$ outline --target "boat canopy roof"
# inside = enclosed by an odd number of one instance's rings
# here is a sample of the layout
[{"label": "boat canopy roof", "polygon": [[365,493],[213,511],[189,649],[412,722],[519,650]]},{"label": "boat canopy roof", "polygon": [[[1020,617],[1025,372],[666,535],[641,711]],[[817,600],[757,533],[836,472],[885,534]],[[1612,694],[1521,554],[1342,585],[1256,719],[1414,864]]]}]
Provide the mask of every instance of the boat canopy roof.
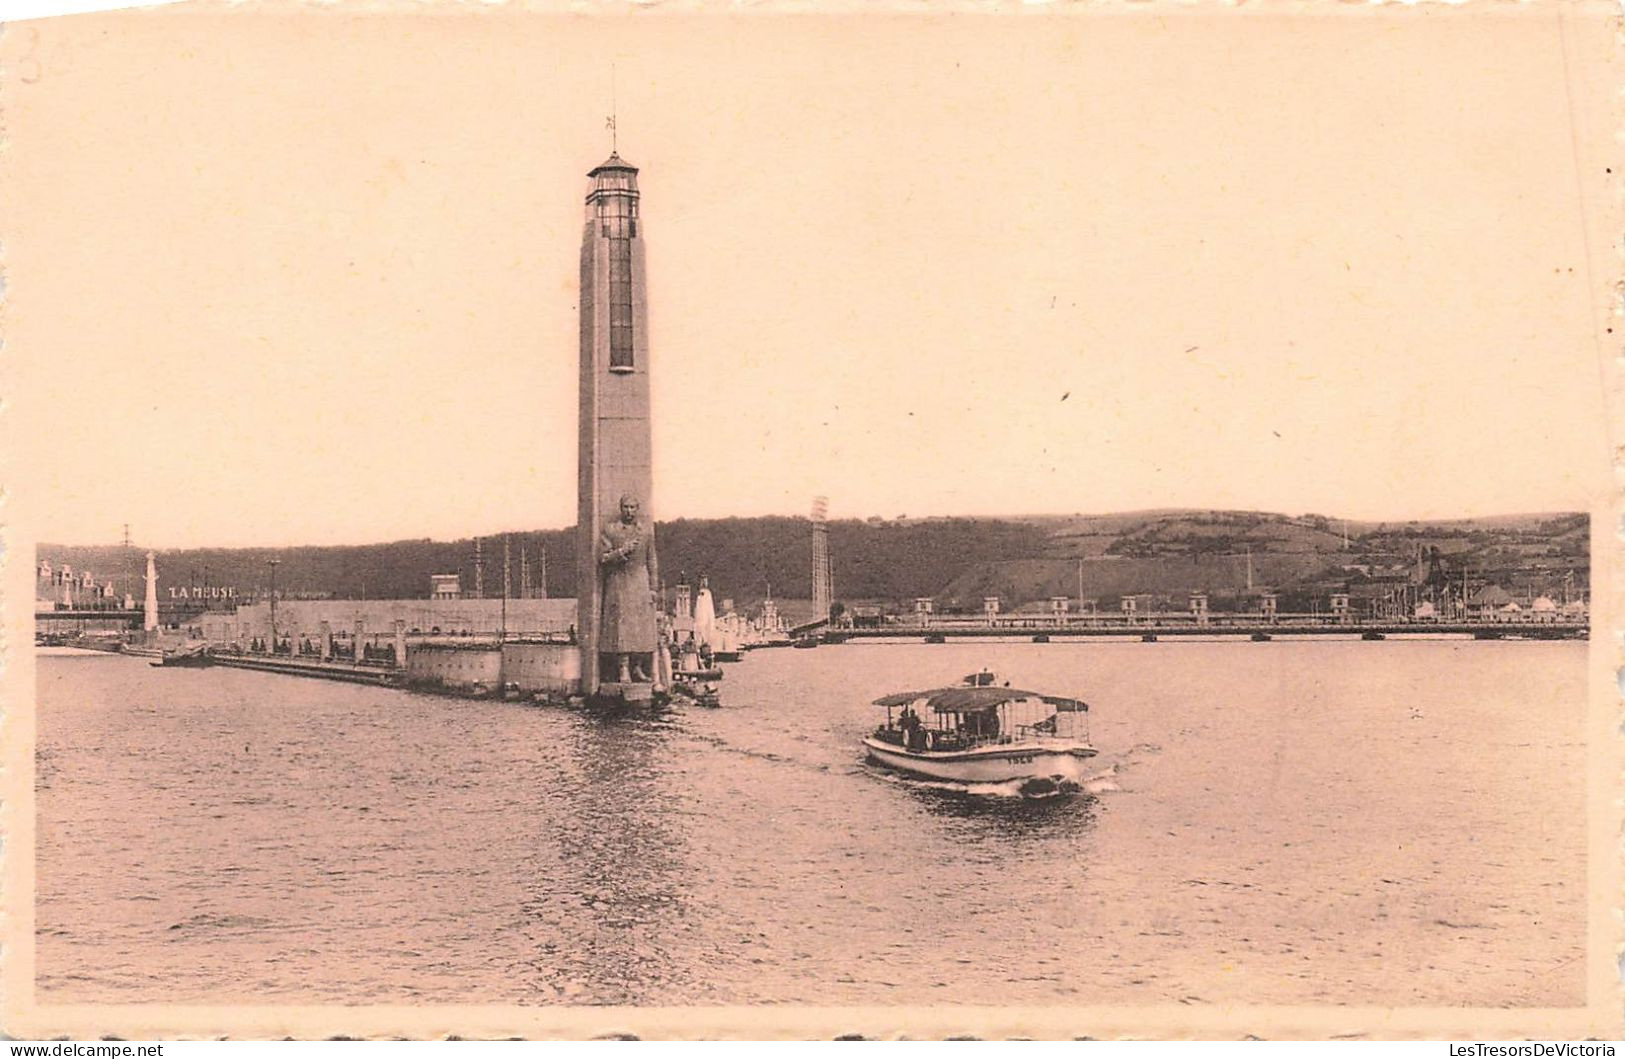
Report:
[{"label": "boat canopy roof", "polygon": [[978,712],[996,708],[1008,702],[1028,699],[1041,701],[1060,712],[1088,712],[1088,705],[1080,700],[1007,687],[986,687],[956,686],[944,688],[894,693],[874,700],[874,705],[888,708],[922,702],[936,713],[961,713]]}]

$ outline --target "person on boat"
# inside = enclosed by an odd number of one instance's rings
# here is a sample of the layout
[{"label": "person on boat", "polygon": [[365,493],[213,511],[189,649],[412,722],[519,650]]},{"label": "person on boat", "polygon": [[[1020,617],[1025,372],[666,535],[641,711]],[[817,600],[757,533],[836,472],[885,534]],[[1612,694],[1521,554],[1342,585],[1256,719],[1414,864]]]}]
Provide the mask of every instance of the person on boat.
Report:
[{"label": "person on boat", "polygon": [[917,712],[910,706],[906,705],[899,719],[899,724],[902,731],[905,746],[912,749],[920,749],[924,743],[921,720]]},{"label": "person on boat", "polygon": [[621,496],[619,516],[603,526],[597,558],[603,579],[599,654],[613,656],[618,682],[651,682],[644,660],[652,657],[656,649],[655,599],[652,586],[658,583],[658,571],[653,539],[653,527],[640,518],[640,502],[634,495]]}]

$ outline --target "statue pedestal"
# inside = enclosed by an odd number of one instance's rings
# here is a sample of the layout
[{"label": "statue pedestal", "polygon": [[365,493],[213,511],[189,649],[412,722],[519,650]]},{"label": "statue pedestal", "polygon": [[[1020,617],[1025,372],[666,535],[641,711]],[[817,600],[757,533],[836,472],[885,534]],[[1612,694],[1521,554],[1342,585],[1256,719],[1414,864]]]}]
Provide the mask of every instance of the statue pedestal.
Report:
[{"label": "statue pedestal", "polygon": [[596,702],[603,705],[620,706],[647,706],[653,703],[654,691],[652,683],[626,682],[602,682],[594,698]]}]

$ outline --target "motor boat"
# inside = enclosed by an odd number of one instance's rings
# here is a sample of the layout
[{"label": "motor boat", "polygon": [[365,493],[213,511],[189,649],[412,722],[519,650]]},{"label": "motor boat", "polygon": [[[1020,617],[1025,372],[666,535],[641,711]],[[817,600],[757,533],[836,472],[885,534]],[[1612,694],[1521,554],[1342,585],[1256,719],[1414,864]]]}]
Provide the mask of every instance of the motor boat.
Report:
[{"label": "motor boat", "polygon": [[985,671],[968,676],[960,685],[891,694],[873,701],[886,710],[886,720],[863,740],[870,759],[880,765],[916,776],[962,783],[999,783],[1016,780],[1080,781],[1083,763],[1098,754],[1087,733],[1088,705],[1082,700],[1015,688],[999,683],[991,672]]}]

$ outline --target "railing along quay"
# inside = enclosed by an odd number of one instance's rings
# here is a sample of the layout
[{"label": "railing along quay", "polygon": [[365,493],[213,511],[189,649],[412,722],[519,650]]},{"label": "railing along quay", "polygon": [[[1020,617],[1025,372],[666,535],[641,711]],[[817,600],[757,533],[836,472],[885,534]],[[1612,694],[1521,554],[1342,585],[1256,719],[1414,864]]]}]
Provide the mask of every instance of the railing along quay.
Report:
[{"label": "railing along quay", "polygon": [[1278,623],[1156,622],[1100,624],[1026,623],[937,623],[844,628],[826,632],[822,639],[831,643],[858,639],[905,640],[948,638],[1021,638],[1178,637],[1254,637],[1337,636],[1372,638],[1369,634],[1384,636],[1471,636],[1475,638],[1571,639],[1588,638],[1589,624],[1580,622],[1367,622]]},{"label": "railing along quay", "polygon": [[268,655],[215,651],[209,656],[214,665],[313,677],[347,682],[389,686],[399,681],[401,670],[391,665],[365,662],[358,664],[348,660],[323,661]]}]

